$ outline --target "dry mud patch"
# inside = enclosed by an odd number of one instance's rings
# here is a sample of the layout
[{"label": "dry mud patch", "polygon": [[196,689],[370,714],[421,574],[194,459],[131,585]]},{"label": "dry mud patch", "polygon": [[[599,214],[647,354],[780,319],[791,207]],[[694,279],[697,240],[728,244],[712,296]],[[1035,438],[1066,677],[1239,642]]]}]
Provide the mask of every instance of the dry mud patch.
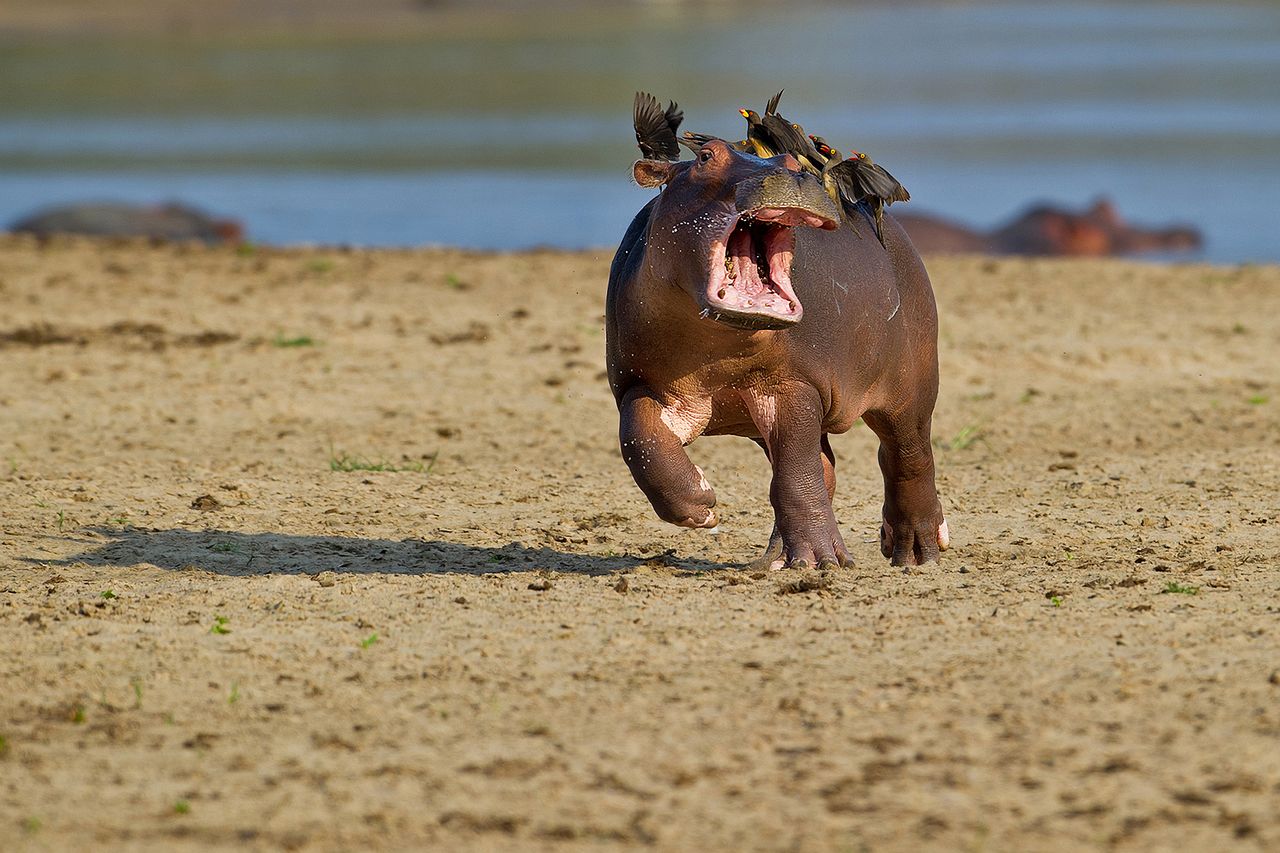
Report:
[{"label": "dry mud patch", "polygon": [[765,462],[749,441],[706,438],[692,449],[721,495],[722,535],[682,532],[655,521],[615,451],[615,411],[602,374],[602,308],[608,253],[475,254],[455,251],[230,250],[0,239],[0,501],[0,836],[6,849],[535,849],[594,848],[851,850],[1276,849],[1280,844],[1280,387],[1280,269],[939,258],[929,264],[941,305],[943,386],[935,421],[940,480],[955,543],[942,564],[906,574],[885,565],[875,544],[880,488],[869,431],[838,437],[838,513],[858,567],[826,576],[752,575],[734,568],[762,548],[770,529]]}]

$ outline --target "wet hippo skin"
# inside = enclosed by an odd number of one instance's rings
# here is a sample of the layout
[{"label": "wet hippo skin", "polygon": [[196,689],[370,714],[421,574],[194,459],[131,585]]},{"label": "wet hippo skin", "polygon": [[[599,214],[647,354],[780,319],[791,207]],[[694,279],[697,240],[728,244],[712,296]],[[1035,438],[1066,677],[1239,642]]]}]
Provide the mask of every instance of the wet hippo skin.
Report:
[{"label": "wet hippo skin", "polygon": [[892,217],[885,217],[885,246],[875,239],[863,207],[843,217],[816,177],[802,172],[788,154],[766,160],[737,150],[713,138],[698,148],[692,161],[639,160],[633,168],[637,183],[664,189],[634,217],[611,266],[606,312],[608,377],[619,408],[621,452],[633,476],[661,519],[686,527],[711,528],[718,524],[715,495],[702,471],[690,461],[683,447],[701,435],[737,435],[753,439],[763,448],[773,470],[770,497],[776,521],[767,552],[753,565],[833,568],[850,562],[834,515],[835,463],[828,435],[848,431],[861,417],[880,438],[879,462],[884,476],[881,551],[899,566],[935,561],[949,537],[935,485],[929,426],[938,386],[936,307],[929,279],[916,251]]}]

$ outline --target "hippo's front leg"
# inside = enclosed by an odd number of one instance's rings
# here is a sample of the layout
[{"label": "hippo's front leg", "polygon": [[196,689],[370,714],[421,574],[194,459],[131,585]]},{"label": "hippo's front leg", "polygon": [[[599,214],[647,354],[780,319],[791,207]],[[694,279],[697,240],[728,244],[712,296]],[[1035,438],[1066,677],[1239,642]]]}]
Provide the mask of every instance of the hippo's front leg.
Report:
[{"label": "hippo's front leg", "polygon": [[627,392],[620,405],[620,442],[622,454],[637,484],[648,498],[659,517],[668,522],[685,527],[708,528],[716,526],[715,495],[699,468],[690,461],[680,440],[662,418],[663,407],[645,388],[636,388]]},{"label": "hippo's front leg", "polygon": [[[834,469],[828,470],[822,426],[821,400],[816,389],[806,386],[792,386],[775,393],[750,393],[743,396],[759,431],[773,470],[770,495],[776,518],[775,536],[781,537],[781,555],[772,560],[772,566],[804,568],[816,565],[824,570],[851,564],[834,515],[831,498],[834,485]],[[776,543],[772,542],[766,557],[771,557]]]}]

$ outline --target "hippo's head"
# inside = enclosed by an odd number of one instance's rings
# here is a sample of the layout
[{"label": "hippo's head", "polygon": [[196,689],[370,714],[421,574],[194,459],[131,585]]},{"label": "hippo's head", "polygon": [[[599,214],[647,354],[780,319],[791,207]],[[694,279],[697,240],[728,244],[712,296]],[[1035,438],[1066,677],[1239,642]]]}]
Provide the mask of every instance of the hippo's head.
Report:
[{"label": "hippo's head", "polygon": [[1032,208],[997,233],[1012,253],[1038,255],[1086,256],[1099,257],[1112,254],[1111,237],[1103,225],[1088,218],[1057,207],[1046,205]]},{"label": "hippo's head", "polygon": [[700,147],[691,161],[639,160],[632,169],[637,183],[649,187],[666,185],[651,207],[645,259],[656,275],[686,291],[703,317],[741,329],[778,329],[799,323],[804,310],[792,286],[790,274],[796,246],[794,228],[809,227],[831,230],[838,228],[840,213],[815,176],[803,172],[790,155],[764,159],[737,151],[722,140],[712,139]]},{"label": "hippo's head", "polygon": [[1111,236],[1114,254],[1134,254],[1146,252],[1184,252],[1200,249],[1203,241],[1199,231],[1190,226],[1178,225],[1162,228],[1148,228],[1130,225],[1122,220],[1109,199],[1098,198],[1084,216],[1106,230]]},{"label": "hippo's head", "polygon": [[1035,255],[1091,256],[1096,257],[1158,251],[1172,252],[1196,249],[1201,245],[1200,233],[1193,228],[1182,226],[1160,229],[1150,229],[1129,225],[1123,221],[1108,199],[1098,200],[1082,214],[1051,205],[1033,207],[995,233],[1005,250],[1013,253]]}]

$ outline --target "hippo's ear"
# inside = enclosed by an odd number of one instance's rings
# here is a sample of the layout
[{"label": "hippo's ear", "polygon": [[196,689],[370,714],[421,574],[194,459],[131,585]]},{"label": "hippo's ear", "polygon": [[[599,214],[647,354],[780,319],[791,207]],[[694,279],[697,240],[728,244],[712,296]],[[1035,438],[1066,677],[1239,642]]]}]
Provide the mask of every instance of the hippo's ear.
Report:
[{"label": "hippo's ear", "polygon": [[633,164],[633,175],[636,183],[643,187],[657,187],[668,182],[673,174],[675,163],[660,160],[646,159],[640,159]]},{"label": "hippo's ear", "polygon": [[1086,215],[1095,220],[1100,222],[1109,227],[1121,227],[1120,218],[1113,204],[1108,197],[1103,196],[1096,199]]}]

